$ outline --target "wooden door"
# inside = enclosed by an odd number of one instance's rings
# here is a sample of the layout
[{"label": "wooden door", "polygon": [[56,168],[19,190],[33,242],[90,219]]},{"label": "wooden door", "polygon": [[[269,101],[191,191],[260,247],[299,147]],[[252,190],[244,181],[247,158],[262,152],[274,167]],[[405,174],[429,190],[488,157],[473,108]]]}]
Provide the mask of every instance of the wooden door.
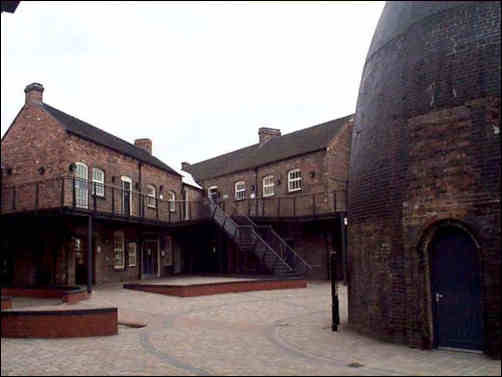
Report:
[{"label": "wooden door", "polygon": [[451,227],[438,230],[432,241],[430,249],[431,263],[431,284],[433,303],[435,343],[436,347],[445,347],[478,350],[482,350],[484,344],[483,333],[483,325],[481,303],[481,286],[479,257],[477,248],[471,237],[459,228]]}]

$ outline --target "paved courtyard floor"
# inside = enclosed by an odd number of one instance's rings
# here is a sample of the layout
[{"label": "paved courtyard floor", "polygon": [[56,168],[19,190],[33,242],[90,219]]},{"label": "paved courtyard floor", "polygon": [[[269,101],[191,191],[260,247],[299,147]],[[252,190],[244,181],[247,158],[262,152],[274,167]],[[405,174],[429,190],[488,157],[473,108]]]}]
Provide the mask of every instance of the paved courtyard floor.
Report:
[{"label": "paved courtyard floor", "polygon": [[173,297],[123,289],[121,284],[105,285],[96,289],[91,299],[77,306],[116,306],[119,310],[119,322],[126,324],[147,324],[142,329],[119,325],[119,335],[108,337],[62,339],[1,339],[1,375],[495,375],[501,376],[501,363],[478,354],[444,351],[424,351],[382,342],[359,335],[347,328],[346,290],[342,287],[340,291],[342,324],[339,332],[331,332],[331,292],[329,282],[310,282],[307,289],[265,291],[186,298]]}]

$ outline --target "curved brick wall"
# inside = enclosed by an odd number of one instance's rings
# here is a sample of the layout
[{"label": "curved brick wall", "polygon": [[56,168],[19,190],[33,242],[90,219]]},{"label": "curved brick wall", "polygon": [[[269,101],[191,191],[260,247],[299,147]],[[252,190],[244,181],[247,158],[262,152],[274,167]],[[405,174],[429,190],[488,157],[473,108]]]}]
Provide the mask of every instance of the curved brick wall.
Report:
[{"label": "curved brick wall", "polygon": [[482,268],[484,321],[487,353],[500,357],[500,176],[501,153],[500,140],[500,2],[387,2],[379,22],[367,58],[360,86],[352,144],[349,202],[349,321],[353,327],[364,333],[388,340],[424,348],[432,348],[433,340],[427,277],[429,267],[420,243],[437,223],[447,219],[468,229],[479,244]]}]

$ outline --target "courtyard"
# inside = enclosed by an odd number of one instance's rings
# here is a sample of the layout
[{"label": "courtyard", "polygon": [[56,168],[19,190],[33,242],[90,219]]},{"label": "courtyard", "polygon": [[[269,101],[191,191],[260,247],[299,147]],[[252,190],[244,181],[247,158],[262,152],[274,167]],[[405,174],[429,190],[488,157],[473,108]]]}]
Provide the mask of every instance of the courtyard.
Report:
[{"label": "courtyard", "polygon": [[[174,297],[123,289],[121,284],[104,285],[96,288],[91,299],[70,307],[118,307],[119,323],[119,335],[106,337],[60,339],[1,339],[1,375],[270,375],[501,375],[501,362],[492,360],[481,354],[441,350],[425,351],[383,342],[359,335],[347,327],[347,292],[343,285],[339,286],[341,325],[338,332],[331,332],[331,286],[329,282],[311,281],[306,289],[262,291],[187,298]],[[30,305],[29,299],[14,301],[15,306],[26,308]],[[35,305],[64,305],[50,301],[36,300]],[[191,283],[203,282],[205,278],[192,277]],[[180,280],[171,280],[179,285]]]}]

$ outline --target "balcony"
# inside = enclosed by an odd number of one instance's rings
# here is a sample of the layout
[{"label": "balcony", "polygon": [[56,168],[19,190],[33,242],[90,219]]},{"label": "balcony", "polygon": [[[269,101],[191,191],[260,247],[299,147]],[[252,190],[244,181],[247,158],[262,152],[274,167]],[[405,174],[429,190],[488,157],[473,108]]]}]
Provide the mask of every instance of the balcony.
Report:
[{"label": "balcony", "polygon": [[140,192],[132,190],[125,190],[119,186],[98,184],[72,177],[57,178],[14,186],[2,187],[1,215],[37,211],[47,211],[61,209],[77,212],[99,214],[104,216],[124,218],[133,221],[145,221],[167,223],[171,224],[197,220],[209,220],[210,213],[206,203],[199,201],[172,201],[162,200],[158,197],[152,197]]},{"label": "balcony", "polygon": [[[125,190],[119,186],[98,184],[72,177],[57,178],[14,186],[2,187],[1,215],[20,213],[48,211],[61,209],[75,212],[99,214],[103,216],[124,218],[133,221],[146,221],[175,224],[193,221],[203,221],[210,220],[212,215],[207,204],[207,199],[200,201],[168,201],[133,190]],[[253,218],[300,219],[325,218],[346,211],[346,191],[335,191],[333,192],[238,200],[223,200],[218,203],[228,216],[247,216]]]},{"label": "balcony", "polygon": [[246,216],[252,218],[275,218],[280,219],[297,218],[302,218],[307,219],[329,217],[341,212],[346,212],[347,197],[346,191],[338,191],[307,194],[298,194],[287,196],[275,196],[268,198],[261,198],[238,200],[231,200],[227,199],[220,202],[220,205],[228,216]]}]

